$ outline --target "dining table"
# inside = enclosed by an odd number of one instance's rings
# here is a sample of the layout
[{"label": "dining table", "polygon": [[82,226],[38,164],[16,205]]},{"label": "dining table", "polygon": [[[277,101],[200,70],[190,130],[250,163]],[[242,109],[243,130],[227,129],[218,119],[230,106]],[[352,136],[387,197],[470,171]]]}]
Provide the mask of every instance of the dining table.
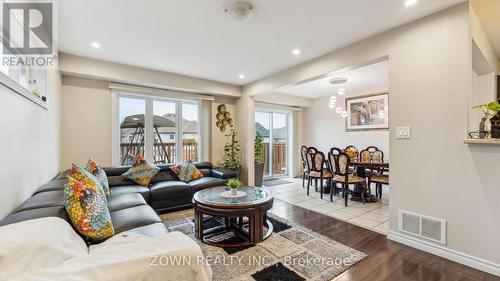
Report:
[{"label": "dining table", "polygon": [[[361,161],[357,159],[353,159],[349,162],[351,166],[356,169],[356,174],[361,177],[366,178],[368,177],[367,173],[367,169],[374,170],[389,170],[389,162],[384,161],[382,162],[373,162]],[[378,198],[370,193],[369,191],[364,189],[362,185],[356,185],[353,191],[351,196],[351,200],[355,201],[362,202],[362,198],[361,194],[364,192],[365,203],[371,203],[378,202]]]}]

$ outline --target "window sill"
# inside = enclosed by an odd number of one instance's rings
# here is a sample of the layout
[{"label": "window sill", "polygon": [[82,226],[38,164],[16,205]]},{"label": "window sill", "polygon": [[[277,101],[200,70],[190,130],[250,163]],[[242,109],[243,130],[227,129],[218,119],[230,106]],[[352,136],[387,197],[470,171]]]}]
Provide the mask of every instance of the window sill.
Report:
[{"label": "window sill", "polygon": [[485,138],[483,139],[465,139],[464,142],[466,144],[473,144],[490,145],[500,145],[500,139],[489,138]]}]

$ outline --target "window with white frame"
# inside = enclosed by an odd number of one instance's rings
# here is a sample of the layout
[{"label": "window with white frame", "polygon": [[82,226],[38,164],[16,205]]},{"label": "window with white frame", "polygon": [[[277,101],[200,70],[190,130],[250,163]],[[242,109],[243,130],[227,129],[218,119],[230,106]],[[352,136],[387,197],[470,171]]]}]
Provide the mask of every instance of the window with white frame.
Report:
[{"label": "window with white frame", "polygon": [[156,164],[176,163],[188,160],[195,162],[199,161],[200,150],[199,109],[199,101],[181,100],[171,99],[146,95],[118,93],[116,101],[117,111],[117,125],[119,132],[118,141],[115,145],[119,146],[115,161],[119,165],[131,165],[136,155],[141,154],[148,160]]}]

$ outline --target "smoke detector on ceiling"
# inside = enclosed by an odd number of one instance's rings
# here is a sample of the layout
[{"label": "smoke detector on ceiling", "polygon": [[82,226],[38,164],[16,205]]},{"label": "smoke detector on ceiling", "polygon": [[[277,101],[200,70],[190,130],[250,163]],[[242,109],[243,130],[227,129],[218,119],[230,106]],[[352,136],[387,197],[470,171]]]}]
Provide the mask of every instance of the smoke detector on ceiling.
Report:
[{"label": "smoke detector on ceiling", "polygon": [[232,19],[239,22],[246,22],[250,21],[253,17],[253,7],[250,3],[242,1],[230,1],[224,5],[224,12]]},{"label": "smoke detector on ceiling", "polygon": [[334,85],[345,84],[347,82],[348,78],[344,77],[338,77],[331,79],[329,82],[329,83]]}]

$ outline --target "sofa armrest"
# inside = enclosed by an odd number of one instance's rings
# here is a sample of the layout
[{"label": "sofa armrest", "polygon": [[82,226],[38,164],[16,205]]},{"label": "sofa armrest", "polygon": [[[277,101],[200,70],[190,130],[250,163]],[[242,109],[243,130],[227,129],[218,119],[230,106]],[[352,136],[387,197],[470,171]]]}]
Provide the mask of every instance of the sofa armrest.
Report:
[{"label": "sofa armrest", "polygon": [[237,178],[237,173],[236,171],[223,168],[216,168],[211,170],[211,176],[217,178],[224,179]]}]

